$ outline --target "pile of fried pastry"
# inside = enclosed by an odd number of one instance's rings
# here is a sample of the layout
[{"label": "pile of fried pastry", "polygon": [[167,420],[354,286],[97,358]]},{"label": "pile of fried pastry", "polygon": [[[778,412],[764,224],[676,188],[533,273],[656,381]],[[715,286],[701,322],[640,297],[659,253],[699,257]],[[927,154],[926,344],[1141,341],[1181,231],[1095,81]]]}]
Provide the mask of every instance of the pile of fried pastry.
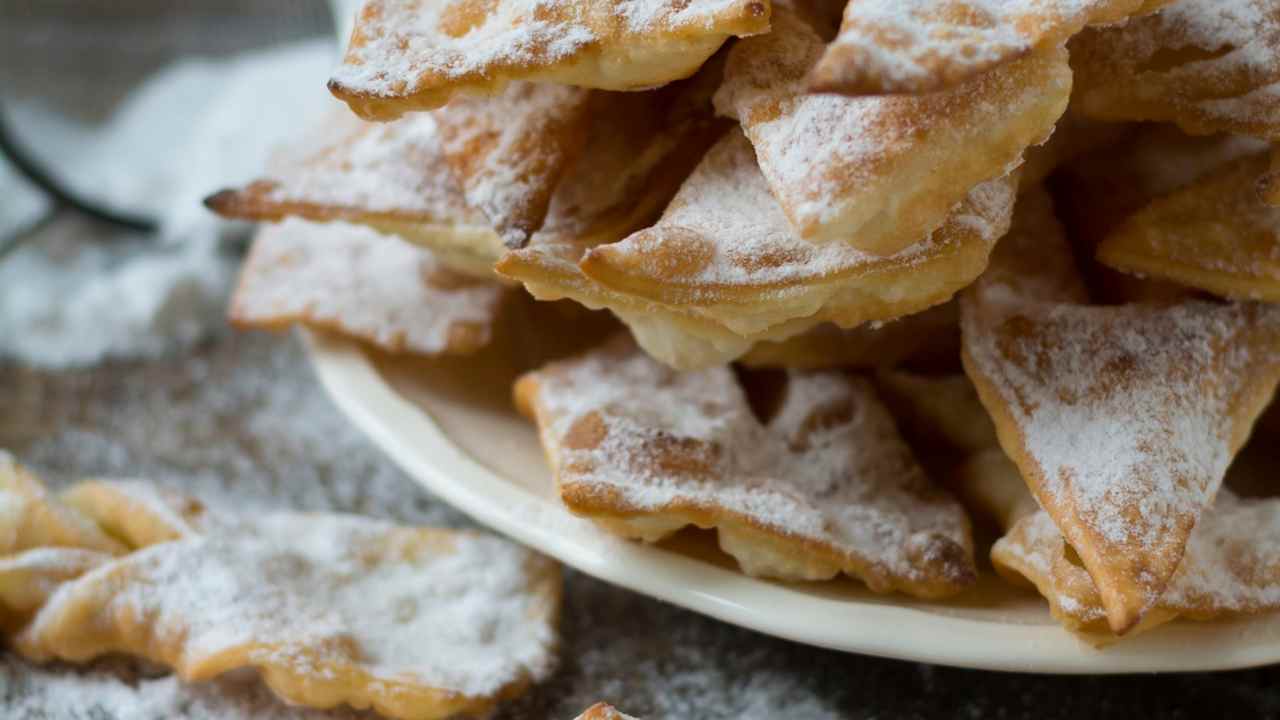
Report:
[{"label": "pile of fried pastry", "polygon": [[1102,643],[1182,617],[1198,621],[1280,608],[1280,506],[1266,452],[1280,426],[1264,417],[1280,376],[1280,150],[1280,5],[1272,0],[698,0],[367,0],[329,90],[345,103],[249,186],[212,195],[206,204],[225,216],[264,221],[245,266],[230,314],[243,327],[303,324],[358,338],[393,353],[460,356],[481,351],[515,323],[528,338],[568,301],[611,314],[621,325],[590,349],[527,371],[514,386],[515,403],[536,425],[564,505],[612,532],[653,543],[689,525],[714,529],[721,547],[748,574],[801,582],[850,575],[874,590],[937,600],[965,592],[985,566],[974,530],[994,532],[989,562],[1004,579],[1036,588],[1064,626]]}]

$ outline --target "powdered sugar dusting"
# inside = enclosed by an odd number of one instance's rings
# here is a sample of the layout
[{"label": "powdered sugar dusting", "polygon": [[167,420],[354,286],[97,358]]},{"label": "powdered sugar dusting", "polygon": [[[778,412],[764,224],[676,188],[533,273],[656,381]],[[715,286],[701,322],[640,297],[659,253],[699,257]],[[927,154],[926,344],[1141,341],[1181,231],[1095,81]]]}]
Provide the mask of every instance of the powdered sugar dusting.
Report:
[{"label": "powdered sugar dusting", "polygon": [[[906,269],[932,261],[958,244],[956,233],[939,230],[889,257],[871,254],[844,243],[813,244],[800,238],[789,223],[758,166],[750,144],[740,132],[734,131],[709,151],[693,174],[686,180],[659,223],[607,249],[640,263],[645,275],[668,283],[710,286],[780,286],[846,279],[893,268]],[[1009,183],[997,180],[977,186],[948,221],[966,229],[990,248],[1002,233],[1015,196]],[[671,273],[672,258],[683,259],[679,276]]]},{"label": "powdered sugar dusting", "polygon": [[233,319],[244,324],[274,326],[294,320],[339,330],[386,348],[428,354],[472,350],[487,341],[507,290],[497,282],[463,279],[440,266],[429,251],[363,227],[337,222],[319,225],[292,218],[260,230],[242,274],[231,311]]},{"label": "powdered sugar dusting", "polygon": [[[931,571],[963,572],[951,564],[970,544],[966,515],[954,500],[930,485],[867,382],[831,373],[791,374],[777,415],[764,424],[757,420],[729,367],[676,373],[621,339],[605,349],[539,371],[538,397],[560,484],[588,486],[591,493],[618,493],[626,507],[659,515],[670,507],[693,506],[735,514],[769,531],[830,546],[846,557],[859,558],[878,568],[867,581],[879,590],[888,589],[880,573],[919,580]],[[593,442],[581,441],[582,423],[601,422],[603,434]]]},{"label": "powdered sugar dusting", "polygon": [[1136,19],[1123,26],[1097,30],[1082,36],[1072,52],[1082,84],[1081,109],[1100,117],[1173,121],[1198,134],[1226,131],[1280,138],[1280,7],[1270,0],[1177,0],[1152,15]]},{"label": "powdered sugar dusting", "polygon": [[[882,91],[916,91],[941,87],[1018,57],[1040,45],[1064,40],[1098,18],[1119,19],[1141,5],[1137,0],[851,0],[845,9],[843,26],[830,51],[831,63],[856,63],[861,83]],[[836,75],[845,69],[836,67],[831,70]]]},{"label": "powdered sugar dusting", "polygon": [[[317,661],[336,651],[335,663],[358,661],[365,671],[388,680],[398,677],[470,696],[485,696],[524,678],[542,678],[551,670],[555,630],[536,607],[537,599],[528,592],[545,561],[504,540],[469,533],[433,539],[423,546],[417,532],[353,516],[276,514],[240,523],[224,532],[156,545],[92,572],[58,590],[23,635],[38,646],[51,635],[56,638],[62,615],[108,577],[115,589],[102,612],[105,618],[126,614],[150,618],[162,636],[181,632],[184,658],[196,659],[248,645],[259,647],[249,658],[254,663],[282,664],[297,673],[326,679]],[[334,649],[350,641],[358,649],[353,657]]]},{"label": "powdered sugar dusting", "polygon": [[273,164],[267,200],[280,203],[304,203],[410,216],[415,219],[485,225],[468,205],[445,166],[438,129],[434,118],[425,112],[392,123],[365,123],[351,118],[343,111],[332,113],[320,134],[320,150],[312,151],[313,145],[282,152]]},{"label": "powdered sugar dusting", "polygon": [[420,0],[369,0],[361,13],[353,40],[343,64],[334,72],[334,82],[348,91],[384,97],[470,79],[491,83],[495,77],[510,73],[513,79],[536,79],[539,70],[571,62],[579,55],[619,46],[630,60],[643,60],[644,52],[659,37],[673,38],[703,33],[714,39],[761,24],[767,11],[758,0],[648,0],[509,0],[440,2]]},{"label": "powdered sugar dusting", "polygon": [[[1046,140],[1067,102],[1070,79],[1063,53],[1029,59],[985,75],[953,91],[919,96],[845,96],[809,93],[805,76],[823,48],[820,37],[800,19],[780,10],[774,18],[775,33],[739,42],[730,52],[725,82],[714,100],[719,113],[739,119],[756,152],[762,173],[798,234],[813,242],[845,242],[865,247],[901,249],[936,228],[973,185],[1005,175],[1019,164],[1025,147]],[[980,146],[981,161],[956,162],[963,155],[973,155]]]}]

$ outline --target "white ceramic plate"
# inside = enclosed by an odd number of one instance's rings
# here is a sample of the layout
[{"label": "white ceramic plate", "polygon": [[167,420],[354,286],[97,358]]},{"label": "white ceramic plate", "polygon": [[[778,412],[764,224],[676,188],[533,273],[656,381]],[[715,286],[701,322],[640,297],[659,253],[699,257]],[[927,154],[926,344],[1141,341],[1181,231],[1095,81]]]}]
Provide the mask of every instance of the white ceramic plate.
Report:
[{"label": "white ceramic plate", "polygon": [[1280,662],[1280,616],[1216,623],[1177,622],[1102,650],[1085,645],[1055,624],[1039,596],[1010,587],[988,573],[979,587],[950,602],[930,602],[874,594],[852,581],[786,585],[738,574],[705,533],[688,532],[654,547],[621,540],[568,513],[559,505],[533,428],[512,409],[508,393],[515,372],[497,351],[470,358],[428,362],[390,359],[343,340],[308,334],[308,344],[319,378],[340,408],[419,483],[484,525],[605,581],[756,631],[808,644],[878,656],[982,669],[1046,673],[1105,673],[1222,670]]}]

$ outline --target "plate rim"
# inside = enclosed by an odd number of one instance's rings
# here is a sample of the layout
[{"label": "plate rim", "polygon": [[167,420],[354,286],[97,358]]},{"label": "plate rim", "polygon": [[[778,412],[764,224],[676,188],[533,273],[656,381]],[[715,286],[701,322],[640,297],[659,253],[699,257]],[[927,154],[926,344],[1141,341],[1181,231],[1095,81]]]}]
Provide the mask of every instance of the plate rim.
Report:
[{"label": "plate rim", "polygon": [[[603,581],[738,626],[791,641],[850,653],[981,670],[1043,674],[1107,674],[1222,671],[1280,663],[1280,643],[1223,643],[1268,618],[1210,623],[1181,623],[1098,650],[1055,625],[1035,625],[942,615],[891,603],[860,603],[818,597],[661,549],[612,536],[497,474],[456,445],[426,409],[399,395],[378,370],[360,342],[302,328],[302,345],[323,388],[342,413],[416,482],[481,525]],[[792,603],[802,612],[768,612],[756,602],[741,602],[742,592]],[[814,618],[830,618],[837,612],[851,621],[838,631]],[[493,503],[491,492],[501,495],[502,503]]]}]

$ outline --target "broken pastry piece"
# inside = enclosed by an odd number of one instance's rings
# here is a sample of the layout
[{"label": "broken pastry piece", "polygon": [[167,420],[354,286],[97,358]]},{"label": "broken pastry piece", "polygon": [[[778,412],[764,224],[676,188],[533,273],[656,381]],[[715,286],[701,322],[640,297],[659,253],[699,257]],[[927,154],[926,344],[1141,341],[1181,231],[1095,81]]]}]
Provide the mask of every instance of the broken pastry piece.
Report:
[{"label": "broken pastry piece", "polygon": [[422,113],[394,123],[380,124],[364,123],[343,114],[331,113],[315,142],[277,159],[267,177],[239,190],[226,190],[208,197],[204,204],[222,216],[275,223],[291,216],[318,223],[343,221],[362,225],[430,249],[443,264],[456,271],[483,278],[493,278],[492,265],[505,248],[487,218],[467,202],[447,168],[441,137],[434,117]]},{"label": "broken pastry piece", "polygon": [[[757,342],[784,340],[827,321],[844,328],[910,315],[945,302],[984,270],[991,248],[1007,227],[1016,188],[1012,177],[995,180],[976,186],[951,213],[942,226],[899,253],[887,257],[870,254],[844,243],[814,244],[802,240],[792,230],[756,164],[756,154],[740,131],[733,130],[710,150],[655,225],[618,242],[591,248],[579,264],[585,275],[613,294],[599,299],[628,322],[644,349],[670,364],[684,368],[704,367],[743,355]],[[679,321],[669,322],[646,306],[660,307]]]},{"label": "broken pastry piece", "polygon": [[1170,194],[1156,199],[1132,215],[1098,246],[1098,260],[1111,267],[1132,274],[1181,283],[1226,298],[1280,302],[1280,208],[1266,204],[1256,191],[1256,182],[1271,162],[1266,152],[1242,158]]},{"label": "broken pastry piece", "polygon": [[811,72],[810,86],[817,91],[859,95],[890,93],[920,94],[948,89],[1003,64],[1014,62],[1037,50],[1059,45],[1088,25],[1114,24],[1136,13],[1148,11],[1168,0],[1087,0],[1065,3],[1053,0],[849,0],[840,31]]},{"label": "broken pastry piece", "polygon": [[1077,86],[1072,106],[1080,112],[1097,119],[1115,121],[1129,120],[1172,122],[1193,135],[1226,132],[1280,140],[1280,6],[1272,0],[1177,0],[1154,13],[1113,27],[1089,29],[1075,38],[1069,47]]},{"label": "broken pastry piece", "polygon": [[72,507],[64,503],[31,473],[20,465],[6,452],[0,450],[0,555],[15,553],[30,549],[47,547],[84,549],[110,555],[122,554],[128,550],[125,544],[105,532],[91,519]]},{"label": "broken pastry piece", "polygon": [[770,11],[768,0],[644,0],[622,3],[611,0],[448,0],[367,0],[359,15],[344,60],[329,82],[329,89],[366,120],[390,120],[404,113],[441,107],[455,94],[479,95],[500,92],[509,81],[524,80],[611,90],[638,90],[656,87],[693,75],[729,37],[768,32]]},{"label": "broken pastry piece", "polygon": [[279,224],[261,227],[242,270],[229,312],[232,323],[243,328],[277,329],[299,324],[357,338],[389,352],[430,356],[470,354],[489,343],[509,289],[495,280],[480,280],[447,270],[430,252],[366,228],[339,221],[321,224],[290,218]]},{"label": "broken pastry piece", "polygon": [[97,551],[70,547],[38,547],[0,557],[0,633],[11,635],[21,630],[61,585],[111,560],[113,555]]},{"label": "broken pastry piece", "polygon": [[724,85],[714,98],[719,113],[739,120],[754,149],[767,184],[799,238],[814,243],[842,243],[879,255],[891,255],[912,245],[943,224],[953,209],[977,184],[1004,176],[1019,165],[1027,147],[1045,142],[1068,104],[1072,81],[1065,50],[1056,47],[1029,55],[946,92],[922,96],[843,97],[808,93],[805,76],[824,48],[819,34],[798,17],[780,7],[775,12],[773,33],[737,42],[728,53]]},{"label": "broken pastry piece", "polygon": [[269,687],[288,702],[322,709],[347,704],[403,720],[420,720],[481,713],[547,675],[552,667],[561,579],[555,563],[503,540],[468,532],[406,528],[352,516],[283,514],[236,522],[209,534],[156,545],[100,566],[59,588],[15,640],[14,647],[30,659],[81,662],[109,653],[126,653],[172,667],[186,681],[206,680],[240,667],[257,667]]},{"label": "broken pastry piece", "polygon": [[1229,304],[1189,301],[1160,305],[1091,306],[1047,197],[1042,193],[1023,194],[1011,233],[1002,241],[986,274],[962,295],[962,361],[993,421],[1002,447],[1015,462],[1031,490],[1080,557],[1097,586],[1113,632],[1130,631],[1156,605],[1181,561],[1190,532],[1218,489],[1228,465],[1280,381],[1280,308],[1247,303]]},{"label": "broken pastry piece", "polygon": [[[1178,618],[1205,620],[1280,609],[1280,499],[1241,499],[1224,487],[1191,532],[1184,555],[1165,592],[1132,632],[1144,631]],[[997,448],[971,458],[959,472],[964,492],[996,520],[1006,533],[992,547],[991,558],[998,572],[1015,583],[1031,582],[1048,601],[1054,618],[1092,643],[1105,644],[1118,640],[1108,625],[1106,612],[1096,585],[1047,513],[1039,509],[1026,489],[1015,466]],[[1231,475],[1240,471],[1233,466]]]},{"label": "broken pastry piece", "polygon": [[563,501],[573,512],[589,517],[612,532],[653,543],[687,525],[717,529],[720,545],[747,574],[794,580],[820,580],[844,573],[860,579],[876,592],[899,591],[928,599],[956,594],[976,579],[968,518],[957,502],[927,479],[867,381],[835,373],[789,373],[776,410],[762,421],[754,414],[747,396],[728,366],[681,374],[657,363],[624,336],[595,351],[523,376],[514,387],[519,410],[536,422]]},{"label": "broken pastry piece", "polygon": [[589,121],[590,91],[573,87],[519,82],[513,83],[497,96],[460,98],[434,113],[441,140],[442,152],[469,205],[482,211],[507,247],[521,247],[544,222],[553,191],[579,150]]}]

